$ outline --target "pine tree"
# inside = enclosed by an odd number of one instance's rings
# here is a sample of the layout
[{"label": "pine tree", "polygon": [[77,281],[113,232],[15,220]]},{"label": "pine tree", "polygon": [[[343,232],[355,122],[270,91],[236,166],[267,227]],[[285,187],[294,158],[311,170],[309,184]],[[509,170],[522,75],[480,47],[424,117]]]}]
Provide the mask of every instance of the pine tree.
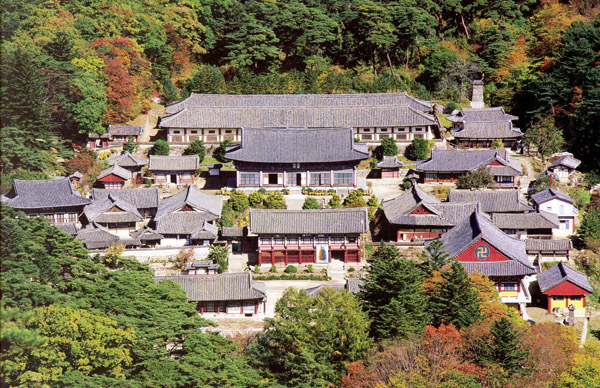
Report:
[{"label": "pine tree", "polygon": [[161,139],[157,139],[155,143],[151,150],[151,154],[154,155],[168,156],[170,152],[170,147],[167,141]]},{"label": "pine tree", "polygon": [[421,333],[428,319],[428,317],[423,306],[426,296],[422,285],[423,273],[415,262],[405,259],[395,246],[382,243],[369,260],[365,282],[358,296],[363,302],[364,307],[372,321],[371,330],[374,337],[379,338],[404,337],[412,333]]},{"label": "pine tree", "polygon": [[511,373],[517,372],[523,374],[527,374],[527,369],[523,367],[524,363],[527,359],[528,355],[528,351],[522,348],[519,333],[513,326],[510,320],[504,317],[494,322],[491,327],[490,332],[492,339],[491,343],[484,345],[482,360],[500,365],[502,368]]},{"label": "pine tree", "polygon": [[318,202],[315,198],[311,197],[307,197],[302,207],[302,209],[309,210],[319,209],[320,207],[319,203]]},{"label": "pine tree", "polygon": [[203,140],[197,139],[193,141],[189,145],[184,152],[184,155],[198,155],[199,159],[199,161],[201,164],[206,154],[206,151]]},{"label": "pine tree", "polygon": [[425,249],[423,253],[423,260],[422,266],[425,272],[430,276],[435,271],[441,270],[443,266],[449,262],[449,255],[444,249],[443,241],[440,239],[436,239],[429,244]]},{"label": "pine tree", "polygon": [[284,196],[281,192],[270,192],[266,197],[264,203],[266,208],[269,209],[286,209],[287,207]]},{"label": "pine tree", "polygon": [[445,270],[441,274],[443,281],[436,286],[429,298],[427,309],[431,315],[431,321],[434,326],[438,326],[443,323],[447,325],[452,324],[458,329],[472,325],[479,320],[480,316],[479,301],[479,297],[468,276],[467,272],[461,264],[454,260],[449,270]]}]

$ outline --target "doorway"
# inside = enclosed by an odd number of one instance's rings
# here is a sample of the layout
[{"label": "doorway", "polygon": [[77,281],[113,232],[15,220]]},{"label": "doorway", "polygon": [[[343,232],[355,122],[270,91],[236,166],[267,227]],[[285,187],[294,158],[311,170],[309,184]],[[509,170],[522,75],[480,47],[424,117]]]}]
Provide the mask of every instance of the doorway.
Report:
[{"label": "doorway", "polygon": [[177,184],[177,175],[175,174],[170,174],[169,177],[170,177],[169,180],[170,183]]},{"label": "doorway", "polygon": [[268,184],[271,185],[276,185],[278,180],[278,174],[268,174]]}]

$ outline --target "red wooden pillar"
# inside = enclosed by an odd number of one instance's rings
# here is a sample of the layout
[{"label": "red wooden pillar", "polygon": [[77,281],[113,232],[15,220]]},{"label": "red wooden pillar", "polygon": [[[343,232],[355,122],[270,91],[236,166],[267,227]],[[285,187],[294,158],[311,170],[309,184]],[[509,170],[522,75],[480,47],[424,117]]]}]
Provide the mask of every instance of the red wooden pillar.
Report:
[{"label": "red wooden pillar", "polygon": [[585,309],[586,305],[586,296],[584,296],[586,295],[582,296],[583,300],[582,303],[583,301],[583,306]]},{"label": "red wooden pillar", "polygon": [[271,265],[275,264],[274,261],[274,250],[272,250],[270,251],[271,261]]},{"label": "red wooden pillar", "polygon": [[260,249],[258,251],[258,266],[260,267],[262,264],[262,253]]},{"label": "red wooden pillar", "polygon": [[344,252],[344,263],[347,263],[348,258],[347,249],[345,249]]},{"label": "red wooden pillar", "polygon": [[361,250],[359,247],[358,253],[358,257],[357,262],[361,262]]},{"label": "red wooden pillar", "polygon": [[550,315],[551,311],[551,304],[552,298],[549,294],[548,297],[548,312]]},{"label": "red wooden pillar", "polygon": [[284,260],[285,265],[287,268],[288,262],[288,251],[289,250],[285,249]]}]

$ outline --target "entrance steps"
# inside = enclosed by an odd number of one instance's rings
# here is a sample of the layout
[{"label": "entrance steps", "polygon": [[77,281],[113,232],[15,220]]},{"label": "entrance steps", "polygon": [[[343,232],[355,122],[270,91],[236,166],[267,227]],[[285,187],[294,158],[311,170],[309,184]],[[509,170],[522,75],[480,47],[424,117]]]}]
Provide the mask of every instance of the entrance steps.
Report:
[{"label": "entrance steps", "polygon": [[328,267],[328,275],[331,279],[332,281],[345,282],[345,280],[346,272],[344,268],[344,264],[341,260],[332,259]]}]

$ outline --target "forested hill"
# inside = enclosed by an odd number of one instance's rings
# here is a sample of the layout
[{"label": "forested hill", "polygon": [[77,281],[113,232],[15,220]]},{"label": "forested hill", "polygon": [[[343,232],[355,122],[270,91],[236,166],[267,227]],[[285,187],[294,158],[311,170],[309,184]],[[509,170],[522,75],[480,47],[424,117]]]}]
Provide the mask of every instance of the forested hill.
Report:
[{"label": "forested hill", "polygon": [[443,103],[464,103],[469,94],[469,80],[485,75],[487,104],[503,106],[521,118],[519,125],[524,131],[541,116],[550,116],[564,133],[570,147],[583,161],[583,168],[589,170],[600,165],[600,25],[598,0],[555,1],[511,0],[408,0],[386,1],[362,0],[271,0],[253,1],[231,0],[203,0],[87,1],[32,0],[7,2],[3,5],[2,138],[2,173],[9,173],[18,167],[30,171],[53,171],[58,156],[68,156],[68,143],[87,132],[102,132],[108,123],[124,123],[148,107],[154,90],[170,102],[186,96],[190,91],[216,93],[322,93],[408,90],[420,97],[437,99]]}]

